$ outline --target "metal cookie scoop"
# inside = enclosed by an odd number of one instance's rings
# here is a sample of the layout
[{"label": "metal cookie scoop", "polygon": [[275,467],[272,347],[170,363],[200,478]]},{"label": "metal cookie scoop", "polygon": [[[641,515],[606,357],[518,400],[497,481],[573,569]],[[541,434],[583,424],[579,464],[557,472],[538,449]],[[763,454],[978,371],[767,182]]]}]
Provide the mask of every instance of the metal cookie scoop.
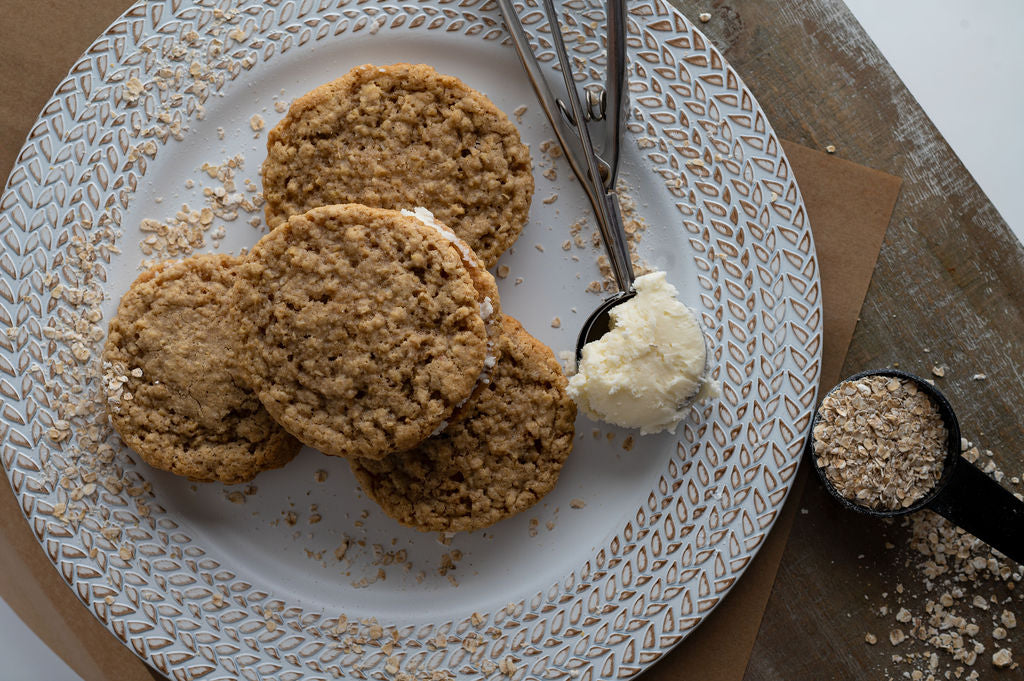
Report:
[{"label": "metal cookie scoop", "polygon": [[[551,30],[551,38],[557,54],[563,78],[562,97],[552,91],[535,57],[512,0],[498,0],[508,30],[534,90],[572,169],[585,191],[594,212],[619,292],[606,300],[588,317],[579,334],[576,350],[577,364],[581,359],[583,345],[602,336],[609,328],[609,309],[635,296],[633,273],[618,196],[615,190],[619,157],[620,133],[628,102],[625,86],[625,0],[608,0],[606,7],[608,48],[606,79],[603,89],[586,89],[587,109],[583,106],[577,89],[552,0],[542,0]],[[595,149],[594,138],[599,141],[600,147]]]},{"label": "metal cookie scoop", "polygon": [[897,370],[875,370],[858,373],[846,379],[835,387],[870,376],[882,376],[907,380],[915,383],[918,389],[930,397],[941,417],[947,432],[946,453],[941,475],[935,485],[917,501],[907,508],[892,510],[881,510],[857,504],[841,494],[829,480],[817,462],[814,452],[814,430],[820,419],[820,409],[816,412],[811,424],[811,435],[808,440],[808,450],[819,477],[832,497],[847,509],[878,517],[891,517],[908,514],[926,508],[931,509],[1019,563],[1024,564],[1024,503],[971,463],[961,456],[961,437],[957,418],[949,402],[941,392],[922,378]]}]

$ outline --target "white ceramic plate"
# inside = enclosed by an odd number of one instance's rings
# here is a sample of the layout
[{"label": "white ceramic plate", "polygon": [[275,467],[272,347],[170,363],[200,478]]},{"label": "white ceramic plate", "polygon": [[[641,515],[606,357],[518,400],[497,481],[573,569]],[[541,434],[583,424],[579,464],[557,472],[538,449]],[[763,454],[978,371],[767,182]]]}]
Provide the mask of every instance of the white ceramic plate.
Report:
[{"label": "white ceramic plate", "polygon": [[[820,288],[812,240],[802,200],[776,136],[737,75],[684,17],[660,0],[630,2],[629,31],[631,114],[622,174],[647,226],[638,249],[649,266],[665,270],[707,329],[722,396],[696,409],[675,435],[633,436],[579,418],[577,443],[556,490],[531,510],[485,531],[445,539],[399,527],[362,495],[343,461],[307,450],[284,469],[261,474],[251,488],[196,484],[150,469],[118,443],[101,413],[105,391],[98,356],[107,323],[143,259],[141,221],[170,218],[185,203],[198,210],[208,201],[201,190],[221,185],[200,168],[242,154],[236,191],[251,199],[268,130],[289,100],[361,63],[424,62],[488,94],[507,113],[526,105],[519,128],[533,151],[538,186],[529,224],[515,248],[501,259],[511,273],[500,282],[503,307],[557,352],[572,350],[580,323],[601,298],[584,288],[598,278],[595,248],[562,247],[588,208],[566,165],[540,152],[550,133],[492,4],[476,0],[405,2],[283,0],[266,4],[169,0],[135,5],[90,47],[41,112],[0,201],[0,370],[2,459],[11,484],[41,545],[87,607],[138,655],[173,678],[324,679],[339,677],[420,678],[447,671],[460,678],[507,674],[515,678],[625,678],[639,673],[695,628],[740,576],[770,529],[792,483],[815,396],[821,346]],[[566,41],[599,78],[601,10],[581,1],[566,5],[577,21]],[[214,219],[203,246],[232,252],[253,243],[262,233],[244,208],[236,220]],[[522,13],[550,63],[542,14],[531,4]],[[254,113],[268,126],[253,130]]]}]

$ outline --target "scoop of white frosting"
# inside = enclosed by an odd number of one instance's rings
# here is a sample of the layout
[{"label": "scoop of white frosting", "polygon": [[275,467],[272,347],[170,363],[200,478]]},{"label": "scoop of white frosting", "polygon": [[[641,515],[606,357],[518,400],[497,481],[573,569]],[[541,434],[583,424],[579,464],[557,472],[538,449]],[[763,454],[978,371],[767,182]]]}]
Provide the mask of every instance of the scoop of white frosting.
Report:
[{"label": "scoop of white frosting", "polygon": [[569,394],[589,417],[619,426],[640,429],[642,434],[672,431],[686,415],[694,398],[699,395],[706,381],[706,348],[703,335],[694,313],[676,298],[677,290],[667,282],[665,272],[655,272],[639,277],[635,282],[636,296],[610,310],[611,328],[603,337],[584,346],[578,373],[569,380]]}]

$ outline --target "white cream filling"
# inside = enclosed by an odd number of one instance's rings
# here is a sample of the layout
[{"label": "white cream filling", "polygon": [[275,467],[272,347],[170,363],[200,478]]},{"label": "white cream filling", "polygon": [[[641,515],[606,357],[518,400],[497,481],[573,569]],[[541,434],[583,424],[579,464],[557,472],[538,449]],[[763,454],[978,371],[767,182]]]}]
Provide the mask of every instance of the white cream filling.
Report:
[{"label": "white cream filling", "polygon": [[[453,408],[453,412],[461,409],[477,390],[481,384],[485,385],[490,383],[490,374],[498,359],[493,353],[493,338],[496,334],[494,327],[494,307],[490,297],[486,296],[479,304],[479,313],[485,324],[487,339],[484,367],[469,394]],[[483,265],[474,251],[450,229],[435,218],[431,211],[423,207],[417,207],[412,211],[405,209],[400,211],[402,215],[415,218],[425,225],[430,227],[454,245],[459,251],[467,267],[478,267],[483,270]],[[446,429],[449,421],[445,420],[431,433],[431,437],[438,435]]]}]

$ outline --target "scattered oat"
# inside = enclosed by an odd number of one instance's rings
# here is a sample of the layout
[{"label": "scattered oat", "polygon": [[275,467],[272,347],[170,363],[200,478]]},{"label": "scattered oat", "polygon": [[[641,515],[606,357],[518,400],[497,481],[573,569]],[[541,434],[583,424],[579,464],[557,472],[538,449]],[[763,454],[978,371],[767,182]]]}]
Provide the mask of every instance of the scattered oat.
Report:
[{"label": "scattered oat", "polygon": [[698,18],[702,23],[706,23],[710,21],[712,15],[710,13],[704,12],[699,14]]},{"label": "scattered oat", "polygon": [[992,654],[992,664],[997,667],[1001,668],[1010,666],[1013,662],[1012,658],[1012,654],[1010,650],[1005,648],[1003,648]]},{"label": "scattered oat", "polygon": [[972,376],[972,380],[979,381],[987,379],[987,375],[984,373],[976,373]]},{"label": "scattered oat", "polygon": [[931,372],[933,375],[940,378],[945,376],[945,367],[943,366],[936,365],[932,367]]},{"label": "scattered oat", "polygon": [[528,109],[526,105],[519,105],[513,112],[513,114],[516,119],[517,124],[521,124],[524,115]]},{"label": "scattered oat", "polygon": [[505,656],[500,662],[498,666],[500,672],[507,677],[511,677],[516,673],[517,669],[514,659],[510,656]]},{"label": "scattered oat", "polygon": [[825,151],[829,154],[834,154],[836,150],[835,146],[831,144],[830,144],[825,147]]},{"label": "scattered oat", "polygon": [[877,636],[870,632],[865,634],[865,642],[871,645],[875,645],[877,642]]},{"label": "scattered oat", "polygon": [[542,252],[545,250],[542,244],[538,243],[534,244],[534,246],[537,251]]},{"label": "scattered oat", "polygon": [[249,121],[250,128],[254,131],[260,131],[264,129],[265,125],[265,121],[260,114],[254,114]]},{"label": "scattered oat", "polygon": [[497,276],[503,279],[508,277],[510,273],[510,269],[508,265],[502,264],[497,269]]},{"label": "scattered oat", "polygon": [[[909,528],[908,551],[902,558],[905,565],[915,567],[919,578],[905,587],[902,583],[895,586],[899,608],[880,607],[879,616],[894,616],[895,622],[908,627],[901,645],[904,654],[892,657],[892,663],[900,667],[885,679],[979,679],[976,671],[964,675],[965,669],[981,661],[986,653],[986,646],[979,638],[987,628],[993,640],[1000,642],[1010,656],[1007,666],[1017,668],[1012,657],[1015,643],[1009,630],[1016,626],[1016,618],[1006,604],[1021,597],[1015,593],[1019,582],[1024,581],[1024,567],[1009,560],[984,543],[930,511],[922,511],[903,519],[903,526]],[[969,461],[978,462],[989,475],[997,479],[1002,473],[995,465],[990,450],[982,451],[964,439],[961,444],[962,456]],[[888,598],[888,590],[881,597]]]},{"label": "scattered oat", "polygon": [[136,77],[132,77],[125,82],[124,86],[124,90],[122,95],[125,100],[130,103],[134,103],[137,101],[144,90],[144,84]]},{"label": "scattered oat", "polygon": [[546,205],[550,205],[557,201],[558,197],[558,193],[554,193],[541,201]]},{"label": "scattered oat", "polygon": [[204,163],[200,168],[215,184],[205,187],[203,191],[205,205],[197,210],[184,203],[174,216],[161,221],[145,217],[138,228],[145,234],[138,244],[142,254],[154,260],[144,260],[141,266],[148,267],[153,261],[186,256],[205,246],[208,234],[216,248],[224,235],[223,225],[214,225],[215,218],[225,221],[232,221],[238,218],[240,210],[250,214],[261,212],[264,201],[258,185],[248,183],[243,191],[238,191],[235,175],[244,165],[244,158],[241,153],[218,164]]},{"label": "scattered oat", "polygon": [[560,328],[561,326],[561,321],[559,317],[556,317],[552,319],[551,323],[551,327],[554,328]]},{"label": "scattered oat", "polygon": [[570,502],[570,507],[574,509],[580,509],[584,508],[586,504],[584,500],[580,498],[573,498]]}]

